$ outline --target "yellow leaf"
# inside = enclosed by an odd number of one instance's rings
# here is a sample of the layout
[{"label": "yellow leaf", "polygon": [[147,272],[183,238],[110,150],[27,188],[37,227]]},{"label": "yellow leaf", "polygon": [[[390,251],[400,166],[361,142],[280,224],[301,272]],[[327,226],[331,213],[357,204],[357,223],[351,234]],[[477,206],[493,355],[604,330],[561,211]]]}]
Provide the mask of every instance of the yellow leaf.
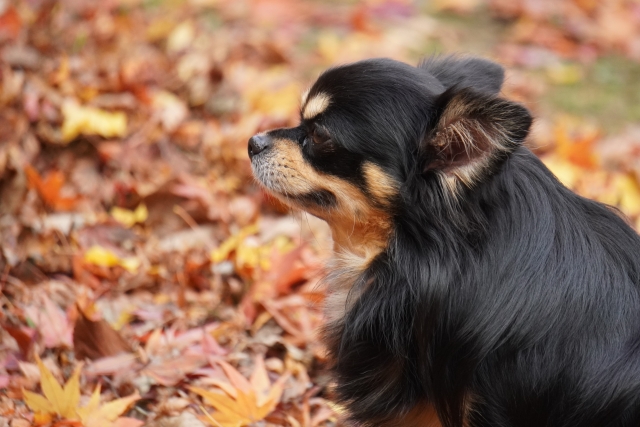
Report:
[{"label": "yellow leaf", "polygon": [[140,398],[137,393],[131,396],[114,400],[99,407],[100,393],[100,385],[96,387],[87,405],[79,408],[80,394],[79,378],[82,366],[80,363],[77,367],[63,388],[36,354],[36,360],[41,376],[41,386],[44,396],[24,390],[23,391],[24,400],[28,407],[34,411],[38,420],[42,420],[42,424],[51,419],[51,415],[57,415],[68,420],[81,420],[84,427],[112,427],[113,422],[134,402]]},{"label": "yellow leaf", "polygon": [[567,187],[574,189],[580,175],[583,171],[582,169],[567,161],[561,159],[555,156],[550,156],[543,158],[543,162],[558,179]]},{"label": "yellow leaf", "polygon": [[60,415],[67,419],[76,419],[76,414],[75,410],[79,403],[80,399],[80,389],[79,378],[82,365],[79,364],[72,375],[66,383],[63,390],[63,395],[64,405],[61,409]]},{"label": "yellow leaf", "polygon": [[46,413],[55,413],[53,406],[50,401],[43,396],[39,394],[30,392],[26,390],[22,390],[23,397],[26,404],[29,408],[35,412]]},{"label": "yellow leaf", "polygon": [[552,83],[562,85],[569,85],[577,83],[583,78],[582,68],[580,66],[573,64],[563,64],[559,63],[551,66],[547,68],[547,75]]},{"label": "yellow leaf", "polygon": [[247,394],[240,390],[238,390],[237,393],[237,400],[236,400],[240,413],[246,414],[252,421],[258,421],[265,417],[259,417],[259,411],[257,399],[255,394],[250,390]]},{"label": "yellow leaf", "polygon": [[212,262],[217,263],[221,262],[227,259],[231,252],[236,250],[246,237],[255,234],[260,230],[257,224],[252,224],[242,229],[236,234],[230,237],[226,240],[217,248],[211,252],[211,258]]},{"label": "yellow leaf", "polygon": [[[245,417],[245,414],[234,399],[230,398],[227,394],[213,390],[209,391],[198,387],[189,387],[190,390],[198,394],[204,398],[205,402],[212,406],[221,413],[232,418],[241,419],[251,422],[251,418]],[[221,414],[216,413],[214,417],[217,421]]]},{"label": "yellow leaf", "polygon": [[81,368],[81,364],[78,365],[64,387],[60,385],[51,372],[42,362],[40,358],[36,355],[36,360],[41,376],[41,386],[44,396],[33,393],[23,390],[25,401],[30,408],[36,412],[43,413],[56,414],[66,419],[73,420],[77,419],[75,411],[80,399],[79,378]]},{"label": "yellow leaf", "polygon": [[629,175],[622,175],[616,179],[615,185],[619,195],[619,208],[627,215],[634,216],[640,214],[640,187],[634,178]]},{"label": "yellow leaf", "polygon": [[110,112],[91,107],[81,106],[74,102],[65,102],[62,107],[63,120],[62,129],[62,137],[65,142],[70,142],[81,134],[90,135],[99,135],[108,138],[125,136],[127,129],[127,119],[125,113],[121,112]]},{"label": "yellow leaf", "polygon": [[145,204],[140,204],[135,210],[131,210],[118,207],[113,207],[110,212],[111,216],[117,221],[129,228],[138,223],[143,223],[148,217],[148,210]]},{"label": "yellow leaf", "polygon": [[99,383],[94,390],[90,399],[88,403],[83,407],[77,409],[76,411],[81,420],[86,419],[92,412],[96,411],[99,406],[101,387]]},{"label": "yellow leaf", "polygon": [[299,84],[294,82],[275,89],[257,87],[247,91],[246,96],[248,101],[251,105],[253,110],[278,117],[288,117],[295,113],[299,107],[299,103],[301,88]]},{"label": "yellow leaf", "polygon": [[[86,411],[82,408],[78,410],[82,422],[85,427],[111,427],[114,421],[127,410],[131,404],[140,399],[139,395],[136,393],[133,395],[108,402],[96,409]],[[94,404],[93,401],[95,394],[95,390],[92,399],[87,406]]]},{"label": "yellow leaf", "polygon": [[100,246],[93,246],[84,253],[84,260],[86,263],[106,267],[120,266],[133,273],[135,273],[140,265],[140,261],[136,257],[121,258],[113,252]]}]

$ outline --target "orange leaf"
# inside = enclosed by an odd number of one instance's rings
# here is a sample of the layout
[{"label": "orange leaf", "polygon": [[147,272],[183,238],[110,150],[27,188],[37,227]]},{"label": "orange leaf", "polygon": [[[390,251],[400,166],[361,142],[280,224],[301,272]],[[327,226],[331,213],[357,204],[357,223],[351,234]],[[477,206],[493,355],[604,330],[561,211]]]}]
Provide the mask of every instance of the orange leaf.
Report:
[{"label": "orange leaf", "polygon": [[59,194],[64,184],[65,180],[64,174],[60,171],[53,171],[47,174],[44,178],[38,173],[36,169],[29,165],[25,166],[25,173],[30,187],[36,190],[40,197],[47,205],[56,210],[60,210],[64,211],[73,209],[78,201],[79,197],[64,197]]},{"label": "orange leaf", "polygon": [[0,40],[7,38],[14,39],[18,37],[20,33],[22,26],[22,21],[14,6],[8,6],[3,12],[0,16]]},{"label": "orange leaf", "polygon": [[231,384],[235,389],[235,393],[230,393],[227,386],[221,387],[225,392],[214,390],[207,390],[196,387],[190,387],[189,389],[203,397],[204,401],[218,410],[212,414],[206,414],[203,420],[217,427],[236,427],[249,425],[264,419],[274,410],[278,403],[282,394],[285,381],[289,378],[289,374],[285,372],[274,384],[270,383],[262,357],[256,357],[254,370],[249,381],[230,365],[222,360],[218,362],[225,372]]},{"label": "orange leaf", "polygon": [[567,128],[565,124],[561,122],[556,127],[555,132],[555,136],[557,144],[557,151],[558,155],[574,164],[585,168],[592,169],[598,166],[598,159],[593,150],[593,146],[601,134],[595,129],[579,132],[573,132]]}]

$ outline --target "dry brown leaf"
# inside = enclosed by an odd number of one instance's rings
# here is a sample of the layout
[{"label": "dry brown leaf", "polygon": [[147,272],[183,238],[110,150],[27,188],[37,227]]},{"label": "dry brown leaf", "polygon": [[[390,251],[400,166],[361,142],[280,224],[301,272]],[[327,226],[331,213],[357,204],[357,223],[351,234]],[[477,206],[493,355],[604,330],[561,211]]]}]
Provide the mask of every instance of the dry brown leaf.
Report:
[{"label": "dry brown leaf", "polygon": [[109,356],[114,356],[123,352],[131,352],[131,348],[127,342],[104,320],[93,321],[87,317],[82,310],[78,307],[79,314],[76,320],[74,329],[73,338],[74,348],[78,359],[88,358],[94,360]]}]

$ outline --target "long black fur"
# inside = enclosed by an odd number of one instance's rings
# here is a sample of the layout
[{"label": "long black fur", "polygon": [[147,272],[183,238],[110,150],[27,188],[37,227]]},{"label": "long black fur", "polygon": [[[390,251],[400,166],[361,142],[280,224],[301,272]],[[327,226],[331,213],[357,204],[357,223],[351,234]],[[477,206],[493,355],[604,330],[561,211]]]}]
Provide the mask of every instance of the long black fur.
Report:
[{"label": "long black fur", "polygon": [[[358,296],[343,320],[328,325],[325,332],[335,363],[338,399],[347,405],[354,421],[364,426],[387,423],[420,404],[433,403],[444,426],[496,427],[640,427],[640,238],[614,208],[580,197],[563,186],[523,144],[531,120],[524,107],[513,108],[498,119],[511,132],[509,149],[494,155],[474,185],[461,185],[455,196],[442,182],[442,172],[427,166],[437,160],[435,151],[428,149],[447,101],[441,98],[467,89],[477,99],[492,103],[504,77],[500,67],[485,60],[428,60],[419,69],[388,60],[371,60],[329,70],[319,78],[310,93],[328,92],[333,103],[319,119],[353,157],[377,163],[401,184],[392,212],[393,232],[388,245],[356,282],[353,294]],[[478,124],[490,127],[492,117],[479,115]]]}]

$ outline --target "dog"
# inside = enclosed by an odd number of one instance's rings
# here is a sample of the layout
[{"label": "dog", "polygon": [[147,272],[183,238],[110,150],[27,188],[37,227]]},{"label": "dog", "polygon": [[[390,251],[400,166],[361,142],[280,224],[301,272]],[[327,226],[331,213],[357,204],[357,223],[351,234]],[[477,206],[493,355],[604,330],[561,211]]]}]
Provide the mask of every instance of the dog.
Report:
[{"label": "dog", "polygon": [[501,65],[476,57],[445,56],[427,59],[416,67],[388,59],[372,59],[328,69],[302,97],[299,126],[262,132],[250,138],[248,149],[255,178],[268,192],[289,206],[307,211],[329,223],[334,241],[334,255],[327,269],[326,325],[323,330],[335,383],[335,398],[348,410],[348,425],[414,427],[640,427],[640,238],[615,209],[581,197],[566,188],[524,144],[533,119],[526,107],[498,96],[505,76]]}]

